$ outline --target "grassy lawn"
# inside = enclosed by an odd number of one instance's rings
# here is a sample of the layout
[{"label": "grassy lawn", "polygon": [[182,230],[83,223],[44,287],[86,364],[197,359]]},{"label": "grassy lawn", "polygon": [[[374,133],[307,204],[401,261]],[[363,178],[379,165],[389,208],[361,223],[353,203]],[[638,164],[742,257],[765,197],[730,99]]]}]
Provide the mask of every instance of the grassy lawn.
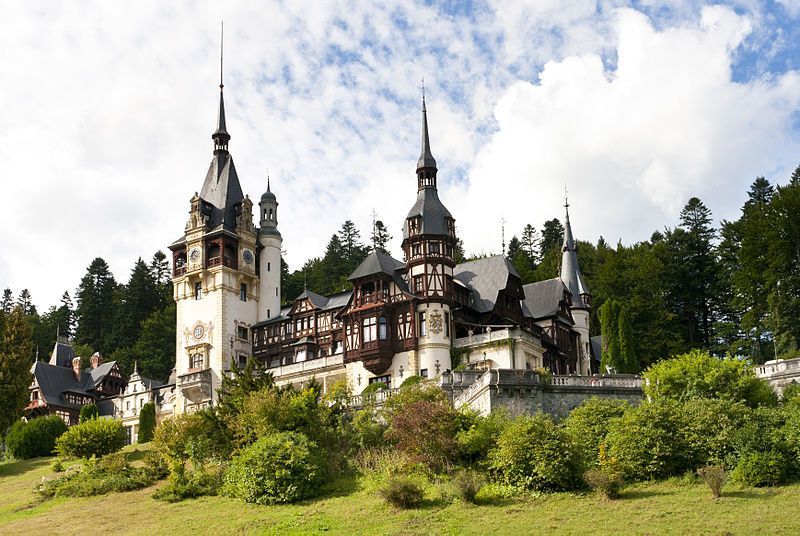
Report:
[{"label": "grassy lawn", "polygon": [[730,486],[723,489],[723,499],[713,501],[704,485],[685,485],[675,482],[637,485],[627,488],[622,499],[608,503],[593,496],[569,493],[507,499],[488,496],[477,506],[442,500],[436,489],[431,486],[427,502],[421,509],[406,511],[396,510],[383,504],[368,483],[355,478],[342,478],[326,486],[320,498],[295,505],[262,507],[220,497],[209,497],[170,504],[152,500],[153,487],[129,493],[115,493],[99,497],[39,501],[31,489],[46,476],[51,476],[50,458],[0,464],[0,534],[220,534],[241,533],[272,534],[329,532],[335,534],[518,534],[542,533],[577,534],[791,534],[800,533],[800,517],[793,513],[800,499],[800,484],[768,489],[740,489]]}]

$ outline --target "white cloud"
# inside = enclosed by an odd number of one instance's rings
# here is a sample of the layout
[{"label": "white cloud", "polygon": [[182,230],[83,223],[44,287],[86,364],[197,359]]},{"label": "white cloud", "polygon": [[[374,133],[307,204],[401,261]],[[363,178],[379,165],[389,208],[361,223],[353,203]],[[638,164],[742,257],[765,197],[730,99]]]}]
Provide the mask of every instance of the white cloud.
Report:
[{"label": "white cloud", "polygon": [[[675,3],[672,18],[656,25],[636,11],[613,11],[618,2],[499,2],[467,16],[450,15],[433,6],[401,1],[376,5],[371,1],[307,3],[148,2],[125,7],[102,1],[80,4],[10,3],[0,21],[0,49],[5,53],[0,79],[0,101],[4,106],[0,150],[5,208],[0,213],[0,287],[29,288],[39,308],[56,303],[64,289],[73,290],[93,257],[102,255],[123,282],[136,258],[164,248],[182,233],[192,192],[200,189],[210,158],[216,106],[219,19],[226,20],[225,85],[231,146],[244,191],[256,200],[265,188],[267,169],[280,203],[280,225],[291,268],[298,268],[309,256],[321,253],[330,235],[348,218],[367,232],[373,207],[394,235],[398,255],[402,223],[416,192],[415,165],[419,149],[419,78],[425,75],[434,153],[439,164],[441,196],[456,218],[469,251],[498,251],[501,216],[509,220],[507,237],[524,225],[559,216],[564,181],[569,183],[576,231],[580,236],[638,239],[671,221],[687,195],[700,194],[719,215],[733,215],[752,177],[786,170],[797,157],[796,133],[788,127],[789,114],[798,109],[797,74],[767,75],[742,85],[730,81],[731,58],[748,35],[750,19],[716,6],[699,12],[692,2]],[[616,71],[600,60],[617,57]]]}]

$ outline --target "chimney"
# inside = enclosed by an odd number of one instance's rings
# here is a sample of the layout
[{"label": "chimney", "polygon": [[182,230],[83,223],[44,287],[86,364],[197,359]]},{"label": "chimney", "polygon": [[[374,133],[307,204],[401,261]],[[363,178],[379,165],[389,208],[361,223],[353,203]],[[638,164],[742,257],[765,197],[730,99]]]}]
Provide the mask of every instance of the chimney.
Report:
[{"label": "chimney", "polygon": [[79,357],[75,357],[72,361],[72,368],[77,380],[80,381],[81,379],[81,358]]},{"label": "chimney", "polygon": [[91,357],[90,360],[91,368],[94,369],[98,367],[103,362],[103,358],[99,352],[95,352]]}]

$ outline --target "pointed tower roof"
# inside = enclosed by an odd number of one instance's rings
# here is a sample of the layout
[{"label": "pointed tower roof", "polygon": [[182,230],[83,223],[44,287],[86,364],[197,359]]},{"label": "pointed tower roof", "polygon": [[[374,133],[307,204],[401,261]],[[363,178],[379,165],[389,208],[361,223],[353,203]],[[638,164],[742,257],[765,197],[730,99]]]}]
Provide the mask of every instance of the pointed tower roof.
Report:
[{"label": "pointed tower roof", "polygon": [[570,222],[568,209],[569,205],[567,200],[565,203],[565,220],[564,239],[562,249],[562,255],[560,279],[569,290],[572,298],[573,307],[582,308],[588,307],[582,296],[590,294],[580,270],[577,254],[577,248],[574,240]]},{"label": "pointed tower roof", "polygon": [[276,197],[274,193],[272,191],[271,193],[270,182],[270,178],[268,173],[267,178],[267,190],[263,193],[261,197],[261,201],[276,201]]},{"label": "pointed tower roof", "polygon": [[[224,84],[220,83],[220,92],[219,107],[217,128],[212,135],[212,139],[214,140],[216,150],[227,150],[227,145],[231,137],[227,131],[226,126],[226,122],[224,102],[223,85]],[[219,148],[224,147],[224,149]]]},{"label": "pointed tower roof", "polygon": [[431,152],[427,118],[426,104],[425,100],[424,87],[423,85],[422,104],[422,129],[421,154],[418,160],[417,167],[418,171],[425,168],[431,168],[436,169],[436,162]]}]

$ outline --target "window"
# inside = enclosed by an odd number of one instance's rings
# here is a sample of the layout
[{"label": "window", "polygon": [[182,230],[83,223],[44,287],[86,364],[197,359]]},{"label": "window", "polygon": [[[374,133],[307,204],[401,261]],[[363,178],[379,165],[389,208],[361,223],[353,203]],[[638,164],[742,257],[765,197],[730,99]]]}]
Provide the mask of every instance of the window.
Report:
[{"label": "window", "polygon": [[424,275],[416,275],[418,276],[414,276],[413,280],[414,288],[414,293],[420,293],[424,292]]},{"label": "window", "polygon": [[378,320],[378,338],[381,340],[388,340],[388,325],[386,317],[381,316]]},{"label": "window", "polygon": [[144,399],[140,399],[139,402],[139,408],[141,409],[143,407],[144,403]]},{"label": "window", "polygon": [[269,319],[271,316],[271,312],[269,308],[267,310],[267,318]]},{"label": "window", "polygon": [[196,282],[194,288],[194,299],[196,300],[200,300],[202,296],[202,286],[201,282]]},{"label": "window", "polygon": [[450,314],[446,311],[444,315],[445,333],[445,337],[449,338],[450,336]]},{"label": "window", "polygon": [[249,333],[248,332],[248,328],[244,326],[237,326],[237,337],[238,339],[247,340],[248,338]]},{"label": "window", "polygon": [[138,389],[138,385],[136,384],[134,384],[133,387],[133,392],[136,393]]},{"label": "window", "polygon": [[420,244],[413,244],[412,247],[412,256],[414,256],[415,257],[420,255]]},{"label": "window", "polygon": [[198,369],[203,367],[204,361],[204,357],[203,355],[198,353],[199,354],[192,354],[190,364],[192,369]]},{"label": "window", "polygon": [[275,296],[278,296],[279,291],[278,287],[275,287]]},{"label": "window", "polygon": [[391,381],[391,375],[383,375],[385,376],[374,377],[369,379],[368,382],[369,384],[378,383],[383,383],[387,385],[390,385]]},{"label": "window", "polygon": [[267,262],[267,271],[271,271],[271,263],[269,262]]},{"label": "window", "polygon": [[364,318],[362,321],[362,339],[363,343],[375,341],[377,339],[376,334],[376,317],[371,317],[369,318]]},{"label": "window", "polygon": [[422,311],[418,313],[419,323],[419,336],[425,336],[427,335],[427,331],[425,311]]},{"label": "window", "polygon": [[420,372],[420,376],[423,378],[427,378],[428,376],[428,370],[426,369],[421,369]]},{"label": "window", "polygon": [[341,342],[339,341],[333,341],[332,346],[331,354],[337,354],[341,352]]},{"label": "window", "polygon": [[269,221],[273,221],[274,218],[273,209],[270,208],[269,211]]},{"label": "window", "polygon": [[126,401],[126,410],[130,410],[130,401]]},{"label": "window", "polygon": [[240,296],[239,296],[241,301],[247,301],[247,285],[243,282],[240,286]]},{"label": "window", "polygon": [[243,354],[238,354],[237,357],[237,365],[239,369],[244,369],[246,365],[247,360],[247,356]]},{"label": "window", "polygon": [[438,255],[440,252],[440,244],[437,242],[432,242],[428,244],[428,251],[430,254],[434,254]]},{"label": "window", "polygon": [[31,400],[33,401],[38,400],[38,391],[35,390],[31,392]]}]

